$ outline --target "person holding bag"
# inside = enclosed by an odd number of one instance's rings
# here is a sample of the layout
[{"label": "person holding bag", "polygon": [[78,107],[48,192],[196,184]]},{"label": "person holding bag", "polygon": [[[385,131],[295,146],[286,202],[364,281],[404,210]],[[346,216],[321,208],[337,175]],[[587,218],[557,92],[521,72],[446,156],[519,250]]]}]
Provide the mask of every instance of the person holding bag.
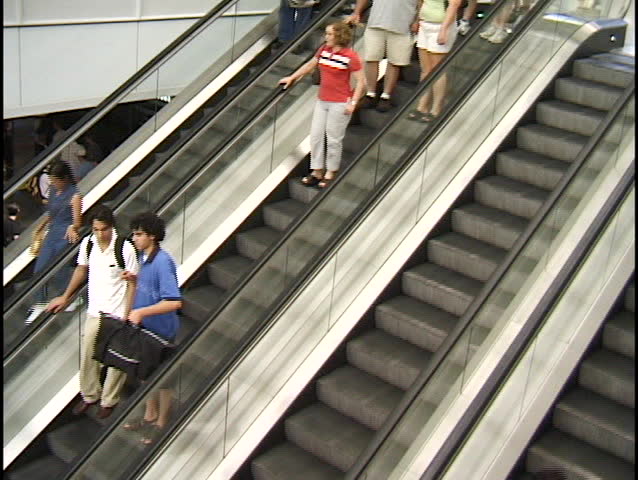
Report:
[{"label": "person holding bag", "polygon": [[84,238],[80,245],[77,260],[77,266],[65,291],[62,295],[51,300],[46,309],[52,312],[59,312],[68,305],[74,293],[88,280],[88,303],[82,341],[80,364],[80,386],[81,398],[73,408],[74,415],[80,415],[99,402],[98,418],[107,418],[120,400],[120,394],[126,380],[126,374],[115,368],[108,368],[103,386],[100,382],[100,375],[102,364],[94,359],[94,350],[100,327],[100,312],[108,312],[114,315],[126,318],[130,310],[135,292],[134,278],[123,280],[120,275],[125,271],[137,272],[138,268],[137,252],[131,242],[118,234],[115,229],[113,213],[108,207],[101,205],[95,208],[91,218],[92,234]]},{"label": "person holding bag", "polygon": [[[177,312],[182,306],[182,299],[177,278],[176,265],[170,254],[160,247],[160,243],[165,237],[165,222],[151,211],[139,215],[131,220],[130,227],[133,231],[133,241],[141,256],[141,267],[138,275],[132,272],[126,271],[121,275],[123,279],[136,279],[137,287],[132,309],[127,318],[133,324],[139,325],[168,342],[174,342],[178,332],[180,324]],[[173,392],[171,388],[161,388],[151,394],[147,400],[145,413],[142,418],[128,422],[124,426],[125,430],[141,431],[143,444],[148,445],[153,444],[168,422],[172,402]]]},{"label": "person holding bag", "polygon": [[[311,73],[318,67],[320,71],[319,95],[313,114],[310,137],[311,147],[310,157],[311,161],[311,174],[302,178],[302,183],[307,186],[327,187],[335,177],[340,167],[342,151],[342,142],[349,122],[357,104],[365,90],[365,79],[363,74],[361,61],[357,53],[350,46],[352,39],[352,29],[343,22],[337,22],[327,26],[325,30],[325,44],[320,47],[314,57],[291,75],[283,78],[278,82],[287,88],[304,76]],[[351,78],[355,80],[355,90],[351,86]]]}]

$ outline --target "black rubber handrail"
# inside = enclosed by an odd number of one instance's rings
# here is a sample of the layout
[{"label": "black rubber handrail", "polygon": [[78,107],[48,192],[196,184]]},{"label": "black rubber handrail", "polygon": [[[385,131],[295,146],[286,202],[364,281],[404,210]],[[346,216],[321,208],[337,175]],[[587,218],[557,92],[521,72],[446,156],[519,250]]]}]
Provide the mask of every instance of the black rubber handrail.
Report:
[{"label": "black rubber handrail", "polygon": [[594,148],[612,125],[629,100],[634,94],[635,85],[631,84],[624,92],[614,105],[601,124],[595,134],[591,136],[575,160],[569,167],[555,188],[511,248],[503,261],[489,279],[461,317],[456,325],[433,356],[426,367],[415,380],[398,405],[389,416],[385,423],[375,434],[372,441],[360,456],[344,479],[349,480],[359,478],[365,468],[426,385],[438,370],[450,352],[456,345],[461,337],[472,324],[472,320],[490,296],[496,289],[499,283],[551,211],[582,167]]},{"label": "black rubber handrail", "polygon": [[[290,53],[308,38],[309,32],[313,31],[316,24],[324,20],[336,11],[346,0],[332,0],[332,2],[322,4],[323,14],[314,19],[299,33],[299,37],[287,48],[283,49],[272,55],[271,59],[258,67],[245,79],[237,85],[237,91],[235,95],[225,97],[205,116],[196,123],[192,128],[188,130],[189,134],[178,139],[176,144],[171,147],[171,156],[180,152],[199,131],[216,117],[225,113],[240,96],[242,91],[255,85],[264,73],[282,58]],[[159,204],[158,210],[172,201],[174,195],[184,191],[191,183],[191,179],[210,166],[206,162],[217,155],[224,148],[218,145],[208,156],[208,160],[202,162],[201,167],[170,189],[164,196],[165,201]],[[14,293],[4,305],[4,312],[9,312],[22,296],[38,287],[40,279],[60,263],[51,265],[41,272],[40,276],[30,278],[24,286],[18,297]],[[148,170],[140,174],[140,186],[157,172]],[[129,195],[129,191],[125,191],[115,201],[116,205],[126,200]],[[69,251],[77,251],[77,245],[69,247],[59,255],[65,259]],[[240,131],[245,128],[245,124],[239,124],[234,131]],[[278,93],[274,91],[269,97],[272,102]],[[267,102],[263,102],[259,105],[263,105]]]},{"label": "black rubber handrail", "polygon": [[4,189],[3,197],[5,201],[19,189],[21,185],[35,175],[52,161],[54,157],[60,153],[62,149],[85,132],[106,114],[142,80],[151,72],[163,64],[178,52],[209,23],[219,18],[232,3],[236,3],[240,0],[223,0],[191,26],[135,73],[97,106],[82,117],[66,131],[60,142],[56,145],[50,145],[28,164],[18,172],[10,185]]}]

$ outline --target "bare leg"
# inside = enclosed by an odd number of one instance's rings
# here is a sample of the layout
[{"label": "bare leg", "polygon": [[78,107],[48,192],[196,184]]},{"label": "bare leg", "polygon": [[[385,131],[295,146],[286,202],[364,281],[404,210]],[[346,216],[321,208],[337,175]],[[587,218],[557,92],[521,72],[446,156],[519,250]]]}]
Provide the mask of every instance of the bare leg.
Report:
[{"label": "bare leg", "polygon": [[[433,69],[429,52],[427,50],[419,48],[418,52],[419,61],[421,69],[420,80],[422,83],[427,77]],[[428,89],[425,94],[421,96],[417,108],[421,113],[428,113],[431,107],[432,94],[431,89]]]},{"label": "bare leg", "polygon": [[376,91],[376,86],[378,77],[379,67],[379,62],[365,62],[365,77],[368,91]]},{"label": "bare leg", "polygon": [[158,402],[158,397],[156,392],[152,392],[149,396],[146,402],[146,410],[144,415],[144,419],[148,422],[152,422],[158,420],[158,409],[159,411]]},{"label": "bare leg", "polygon": [[469,0],[468,5],[465,9],[463,13],[463,19],[469,21],[473,18],[476,12],[477,8],[478,0]]},{"label": "bare leg", "polygon": [[383,93],[384,93],[390,96],[396,86],[398,79],[400,71],[400,67],[387,62],[387,65],[384,80],[384,86]]},{"label": "bare leg", "polygon": [[159,414],[157,418],[156,425],[161,428],[165,427],[168,422],[172,403],[173,395],[173,391],[169,389],[160,389],[159,394]]},{"label": "bare leg", "polygon": [[[439,115],[443,107],[447,90],[447,75],[445,72],[435,83],[432,88],[433,94],[432,115]],[[446,58],[447,54],[440,54],[428,52],[427,54],[431,57],[431,61],[434,69],[438,64]]]}]

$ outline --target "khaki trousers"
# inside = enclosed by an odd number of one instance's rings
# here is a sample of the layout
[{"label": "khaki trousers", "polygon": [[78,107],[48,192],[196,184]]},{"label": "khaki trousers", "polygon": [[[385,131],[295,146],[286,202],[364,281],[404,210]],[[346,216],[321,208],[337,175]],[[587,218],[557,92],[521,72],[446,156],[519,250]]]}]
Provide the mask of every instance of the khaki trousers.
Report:
[{"label": "khaki trousers", "polygon": [[80,369],[80,391],[85,402],[89,403],[93,403],[101,400],[100,405],[104,407],[113,407],[120,401],[120,394],[126,380],[126,373],[112,367],[108,367],[106,377],[103,388],[100,384],[100,372],[103,365],[99,362],[93,359],[94,349],[100,323],[99,318],[91,315],[87,315],[85,326],[84,337],[82,343]]}]

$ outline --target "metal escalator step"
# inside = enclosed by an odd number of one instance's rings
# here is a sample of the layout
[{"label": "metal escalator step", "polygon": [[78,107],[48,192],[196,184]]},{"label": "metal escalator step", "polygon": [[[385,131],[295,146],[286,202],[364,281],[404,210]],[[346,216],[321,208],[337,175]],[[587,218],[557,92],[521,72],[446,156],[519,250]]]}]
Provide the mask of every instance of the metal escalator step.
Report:
[{"label": "metal escalator step", "polygon": [[626,309],[632,312],[635,312],[635,285],[636,284],[632,283],[627,287],[624,300],[624,305]]},{"label": "metal escalator step", "polygon": [[603,344],[605,348],[617,353],[635,359],[635,314],[626,310],[622,310],[614,315],[606,323],[603,330]]},{"label": "metal escalator step", "polygon": [[558,100],[539,101],[536,105],[536,119],[538,123],[571,132],[586,136],[591,136],[596,130],[605,116],[605,112],[598,110]]},{"label": "metal escalator step", "polygon": [[[255,326],[257,320],[264,317],[266,309],[251,298],[249,294],[244,294],[233,299],[232,310],[229,312],[224,312],[215,318],[212,325],[212,331],[223,336],[228,344],[228,348],[232,350],[237,347],[233,342],[243,339],[248,331]],[[222,348],[220,352],[225,351]]]},{"label": "metal escalator step", "polygon": [[614,104],[621,95],[623,90],[620,88],[607,85],[575,77],[565,77],[556,79],[554,92],[557,99],[575,104],[600,110],[611,110]]},{"label": "metal escalator step", "polygon": [[210,262],[207,266],[207,272],[209,280],[214,286],[224,291],[231,289],[236,282],[245,274],[249,271],[253,264],[253,260],[240,255],[234,255]]},{"label": "metal escalator step", "polygon": [[298,200],[292,199],[287,199],[280,201],[271,203],[264,206],[263,211],[264,223],[268,226],[278,231],[285,231],[295,219],[299,218],[302,213],[306,211],[306,205]]},{"label": "metal escalator step", "polygon": [[552,422],[556,428],[580,440],[632,463],[635,461],[635,441],[634,410],[630,409],[588,390],[577,387],[561,398],[554,409]]},{"label": "metal escalator step", "polygon": [[354,420],[372,430],[378,430],[391,412],[398,404],[403,395],[403,391],[359,369],[349,365],[345,365],[320,378],[316,383],[317,396],[320,401],[342,414]]},{"label": "metal escalator step", "polygon": [[581,151],[588,138],[582,135],[539,124],[529,124],[517,128],[516,133],[516,139],[518,148],[566,162],[572,162]]},{"label": "metal escalator step", "polygon": [[61,460],[66,463],[71,463],[76,456],[84,452],[88,448],[99,433],[100,429],[100,425],[88,417],[80,417],[48,433],[46,436],[47,443],[52,453]]},{"label": "metal escalator step", "polygon": [[343,149],[348,152],[359,153],[369,144],[375,134],[375,130],[370,127],[362,125],[350,125],[347,129],[343,142]]},{"label": "metal escalator step", "polygon": [[468,236],[454,232],[449,232],[427,240],[427,258],[431,262],[482,282],[487,281],[494,271],[503,260],[507,253],[504,249],[492,246]]},{"label": "metal escalator step", "polygon": [[320,192],[318,188],[310,187],[306,186],[301,183],[301,177],[294,177],[288,179],[288,186],[290,195],[293,199],[305,204],[309,204]]},{"label": "metal escalator step", "polygon": [[454,209],[452,213],[452,229],[455,231],[489,244],[506,250],[510,249],[516,240],[524,230],[528,223],[526,219],[476,203],[470,203]]},{"label": "metal escalator step", "polygon": [[587,444],[575,438],[555,430],[550,430],[539,438],[528,450],[526,461],[526,471],[536,474],[544,469],[556,468],[561,469],[571,478],[620,480],[634,478],[633,465],[626,462]]},{"label": "metal escalator step", "polygon": [[53,478],[61,477],[68,468],[68,465],[54,455],[46,455],[28,463],[25,465],[11,470],[9,474],[5,473],[7,480],[49,480]]},{"label": "metal escalator step", "polygon": [[588,356],[581,364],[579,369],[578,382],[584,387],[630,408],[635,408],[635,366],[632,359],[605,349],[600,349]]},{"label": "metal escalator step", "polygon": [[623,88],[633,82],[635,77],[635,70],[633,66],[610,62],[610,58],[595,57],[585,58],[576,60],[573,65],[573,75],[577,77],[596,82]]},{"label": "metal escalator step", "polygon": [[205,321],[215,308],[219,305],[224,294],[224,290],[218,288],[213,285],[204,285],[185,290],[183,296],[184,300],[182,310],[184,314],[200,322]]},{"label": "metal escalator step", "polygon": [[391,335],[402,339],[422,349],[432,352],[437,350],[458,321],[458,317],[438,308],[405,295],[399,295],[375,306],[375,323],[377,327]]},{"label": "metal escalator step", "polygon": [[373,329],[348,342],[346,347],[348,362],[359,369],[377,377],[403,390],[407,390],[414,380],[430,359],[432,354],[396,337],[377,329]]},{"label": "metal escalator step", "polygon": [[270,449],[263,454],[255,458],[251,463],[251,471],[255,480],[291,480],[301,475],[304,480],[334,480],[342,476],[342,472],[317,458],[304,450],[289,442],[285,442]]},{"label": "metal escalator step", "polygon": [[490,176],[474,181],[474,197],[475,201],[483,205],[507,212],[513,215],[529,219],[533,218],[549,195],[548,191],[502,176]]},{"label": "metal escalator step", "polygon": [[275,244],[282,236],[281,232],[269,227],[265,226],[250,229],[237,234],[235,238],[238,252],[242,255],[253,260],[260,258],[268,248]]},{"label": "metal escalator step", "polygon": [[425,263],[403,272],[402,277],[402,291],[406,294],[457,316],[461,316],[484,285],[476,280],[448,269],[432,263]]},{"label": "metal escalator step", "polygon": [[285,430],[287,439],[298,446],[332,466],[344,472],[350,468],[372,437],[373,431],[321,403],[315,403],[289,417],[285,421]]},{"label": "metal escalator step", "polygon": [[513,149],[497,153],[496,160],[496,173],[509,178],[530,184],[542,189],[549,190],[555,188],[567,169],[569,165],[565,162],[531,152],[519,149]]},{"label": "metal escalator step", "polygon": [[615,64],[625,65],[634,68],[635,66],[635,58],[632,56],[620,53],[612,52],[605,52],[592,55],[591,58],[601,61],[605,62],[609,62]]}]

